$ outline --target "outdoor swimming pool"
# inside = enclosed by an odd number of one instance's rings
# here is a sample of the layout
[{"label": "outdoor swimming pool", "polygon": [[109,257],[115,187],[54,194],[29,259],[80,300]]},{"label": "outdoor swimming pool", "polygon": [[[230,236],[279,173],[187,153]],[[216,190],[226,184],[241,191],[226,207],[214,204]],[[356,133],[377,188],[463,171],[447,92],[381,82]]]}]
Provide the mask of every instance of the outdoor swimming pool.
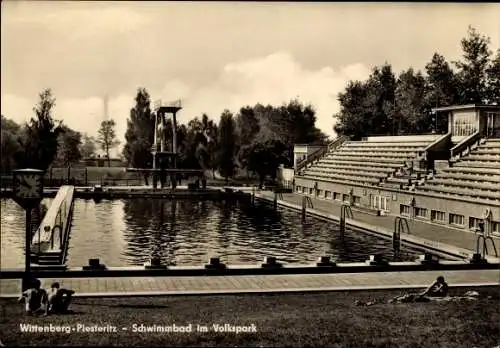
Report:
[{"label": "outdoor swimming pool", "polygon": [[[267,256],[274,256],[284,263],[306,264],[316,262],[320,255],[329,254],[336,261],[364,261],[372,254],[381,254],[391,260],[394,255],[391,241],[363,233],[347,231],[343,240],[336,224],[311,217],[302,222],[300,214],[294,211],[282,208],[275,211],[271,206],[257,202],[253,208],[249,203],[184,200],[168,200],[135,198],[130,199],[104,200],[98,203],[93,200],[75,199],[73,220],[67,260],[70,267],[79,267],[87,264],[89,258],[98,258],[108,266],[121,266],[140,265],[149,260],[152,250],[158,250],[164,263],[189,266],[205,264],[211,256],[218,256],[228,265],[258,264]],[[1,268],[20,268],[24,266],[24,211],[10,199],[1,199]],[[399,260],[412,260],[423,252],[403,247]],[[50,199],[45,199],[42,203],[50,205]]]}]

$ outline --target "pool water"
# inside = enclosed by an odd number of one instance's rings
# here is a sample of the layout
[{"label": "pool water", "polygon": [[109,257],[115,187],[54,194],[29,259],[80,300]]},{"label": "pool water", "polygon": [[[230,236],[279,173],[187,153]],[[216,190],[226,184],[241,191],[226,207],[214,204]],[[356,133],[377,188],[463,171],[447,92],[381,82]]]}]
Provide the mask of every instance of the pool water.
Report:
[{"label": "pool water", "polygon": [[[67,262],[70,267],[80,267],[87,264],[89,258],[97,258],[108,266],[121,266],[140,265],[148,261],[153,251],[157,252],[164,263],[175,265],[203,265],[213,256],[219,256],[224,263],[231,265],[258,264],[267,256],[274,256],[282,262],[298,264],[315,263],[320,256],[327,254],[338,262],[364,261],[372,254],[381,254],[388,259],[395,259],[391,241],[360,232],[347,231],[342,239],[338,224],[309,217],[303,222],[298,212],[282,208],[274,210],[271,206],[258,202],[253,206],[244,202],[149,199],[136,198],[132,199],[103,200],[97,203],[93,200],[75,199]],[[1,199],[1,206],[1,268],[19,268],[24,266],[24,212],[13,200]],[[421,251],[404,247],[397,260],[414,260]],[[50,204],[50,200],[45,200],[44,204]]]}]

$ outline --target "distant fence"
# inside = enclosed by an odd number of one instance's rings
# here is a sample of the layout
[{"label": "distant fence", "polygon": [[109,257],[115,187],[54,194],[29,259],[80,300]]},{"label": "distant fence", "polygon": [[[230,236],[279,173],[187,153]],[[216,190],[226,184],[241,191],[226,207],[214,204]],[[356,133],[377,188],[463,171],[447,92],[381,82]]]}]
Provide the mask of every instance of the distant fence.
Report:
[{"label": "distant fence", "polygon": [[[78,167],[74,168],[52,168],[47,170],[44,177],[44,187],[59,187],[65,185],[69,185],[78,187],[98,185],[117,186],[140,186],[145,185],[145,180],[143,175],[137,172],[127,172],[125,167]],[[241,176],[231,179],[226,180],[222,178],[213,179],[212,173],[207,172],[207,184],[211,186],[251,186],[260,184],[258,178],[253,177]],[[0,174],[0,189],[12,189],[13,181],[12,174],[6,173]],[[292,180],[286,180],[280,183],[283,187],[290,188],[294,185],[292,183],[293,177]],[[181,185],[185,185],[192,179],[185,176],[181,178]],[[147,184],[152,185],[152,175],[149,175]]]},{"label": "distant fence", "polygon": [[[136,186],[143,185],[145,181],[143,176],[137,173],[127,173],[124,167],[88,167],[84,168],[52,168],[47,170],[44,177],[44,187],[59,187],[63,185],[82,186],[104,185],[117,186]],[[11,189],[13,182],[12,174],[5,173],[0,176],[0,187],[3,189]]]}]

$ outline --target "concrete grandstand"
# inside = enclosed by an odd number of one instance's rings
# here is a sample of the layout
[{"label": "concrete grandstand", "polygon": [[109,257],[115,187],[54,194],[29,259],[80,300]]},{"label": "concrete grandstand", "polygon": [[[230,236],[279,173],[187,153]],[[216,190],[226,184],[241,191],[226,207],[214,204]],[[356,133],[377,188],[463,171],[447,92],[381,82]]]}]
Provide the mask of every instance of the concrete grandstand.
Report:
[{"label": "concrete grandstand", "polygon": [[500,106],[484,105],[465,105],[434,109],[438,117],[448,117],[448,132],[444,134],[389,136],[375,136],[355,141],[341,135],[327,146],[310,148],[306,145],[296,145],[294,153],[295,161],[295,193],[312,196],[321,199],[348,202],[353,208],[372,212],[377,215],[392,215],[418,219],[429,223],[473,231],[483,228],[487,234],[500,235]]}]

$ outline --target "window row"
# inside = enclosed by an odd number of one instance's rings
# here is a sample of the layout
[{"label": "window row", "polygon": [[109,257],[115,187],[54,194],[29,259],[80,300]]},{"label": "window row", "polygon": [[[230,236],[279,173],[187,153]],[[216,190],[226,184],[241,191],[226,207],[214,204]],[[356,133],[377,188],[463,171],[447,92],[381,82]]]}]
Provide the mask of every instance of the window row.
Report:
[{"label": "window row", "polygon": [[[334,192],[326,190],[318,189],[317,192],[317,198],[324,199],[334,200],[342,202],[349,202],[350,196],[349,194],[343,194],[338,192]],[[302,193],[312,195],[314,195],[314,188],[303,187],[296,185],[295,190],[298,193]],[[357,196],[352,196],[354,204],[361,204],[361,197]]]},{"label": "window row", "polygon": [[[446,213],[442,211],[434,210],[430,210],[430,218],[431,222],[444,223],[448,222],[448,224],[463,227],[465,226],[465,216],[459,214],[449,213],[448,220],[447,222],[446,217]],[[480,224],[483,222],[482,218],[473,217],[469,217],[469,229],[476,229],[480,228]],[[420,207],[415,207],[415,218],[429,218],[428,213],[428,209]],[[411,207],[407,205],[400,204],[400,215],[405,216],[411,216]],[[491,232],[496,234],[500,234],[500,222],[492,221],[491,226]]]}]

